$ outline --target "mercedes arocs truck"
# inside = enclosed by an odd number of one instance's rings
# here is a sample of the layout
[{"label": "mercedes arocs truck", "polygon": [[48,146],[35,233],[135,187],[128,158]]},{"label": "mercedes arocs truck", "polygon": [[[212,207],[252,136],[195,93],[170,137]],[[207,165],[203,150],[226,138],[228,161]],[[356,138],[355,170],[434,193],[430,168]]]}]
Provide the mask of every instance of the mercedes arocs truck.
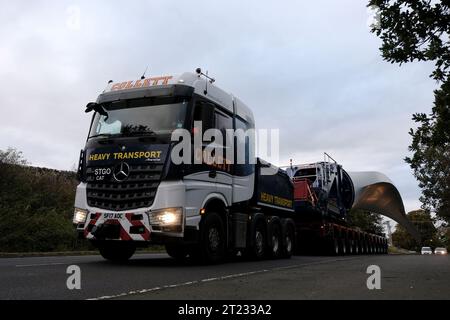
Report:
[{"label": "mercedes arocs truck", "polygon": [[[164,245],[169,255],[177,259],[183,259],[189,256],[202,261],[213,263],[222,260],[225,256],[239,253],[256,259],[290,257],[309,232],[318,238],[308,237],[337,254],[357,250],[368,253],[369,242],[380,253],[387,249],[385,238],[380,236],[364,234],[350,228],[344,233],[342,219],[350,208],[352,199],[343,199],[340,192],[352,192],[350,183],[344,184],[345,171],[333,171],[327,166],[329,175],[326,180],[317,175],[314,180],[310,169],[280,169],[254,156],[253,130],[255,126],[253,113],[242,101],[214,85],[214,81],[198,69],[196,73],[185,73],[178,76],[151,77],[133,81],[110,83],[96,101],[87,105],[86,112],[94,112],[85,148],[81,151],[78,172],[80,183],[77,188],[73,221],[79,236],[92,242],[106,260],[121,261],[129,259],[137,248],[154,244]],[[217,138],[203,139],[211,129],[223,134],[231,144],[218,143]],[[350,231],[365,239],[358,243],[356,236],[350,241]],[[324,188],[336,180],[332,191]],[[329,191],[333,192],[333,201],[327,201]],[[336,211],[340,213],[337,218],[327,213]],[[321,182],[320,189],[312,185]],[[310,196],[311,192],[317,192],[317,196]]]}]

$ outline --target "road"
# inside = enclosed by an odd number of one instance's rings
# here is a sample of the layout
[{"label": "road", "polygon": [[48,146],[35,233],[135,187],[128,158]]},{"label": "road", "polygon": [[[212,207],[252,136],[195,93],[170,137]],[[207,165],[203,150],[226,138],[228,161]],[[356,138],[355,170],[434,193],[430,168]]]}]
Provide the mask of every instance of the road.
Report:
[{"label": "road", "polygon": [[[330,257],[298,256],[288,260],[270,260],[257,262],[241,261],[230,262],[219,265],[206,266],[189,263],[180,264],[171,259],[165,254],[139,254],[126,264],[118,265],[104,261],[100,256],[11,258],[0,258],[0,299],[251,299],[450,299],[450,256],[393,255]],[[81,290],[68,290],[66,284],[67,277],[66,270],[69,265],[78,265],[81,270]],[[378,265],[381,270],[381,290],[368,290],[366,283],[369,276],[366,272],[369,265]]]}]

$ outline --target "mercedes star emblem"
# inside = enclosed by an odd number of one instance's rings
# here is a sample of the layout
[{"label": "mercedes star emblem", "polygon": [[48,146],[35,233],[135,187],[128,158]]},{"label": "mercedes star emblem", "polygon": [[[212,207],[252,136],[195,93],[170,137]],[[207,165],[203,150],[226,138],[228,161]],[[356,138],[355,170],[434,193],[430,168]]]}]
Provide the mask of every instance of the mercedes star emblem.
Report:
[{"label": "mercedes star emblem", "polygon": [[125,162],[123,162],[115,166],[113,173],[113,175],[116,181],[121,182],[127,179],[130,173],[130,169],[129,165]]}]

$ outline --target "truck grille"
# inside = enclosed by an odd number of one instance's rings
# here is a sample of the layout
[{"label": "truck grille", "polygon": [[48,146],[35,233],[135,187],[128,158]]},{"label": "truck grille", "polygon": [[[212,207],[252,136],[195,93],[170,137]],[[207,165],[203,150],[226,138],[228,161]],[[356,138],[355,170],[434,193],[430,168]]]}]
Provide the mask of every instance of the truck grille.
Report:
[{"label": "truck grille", "polygon": [[128,178],[122,182],[118,182],[111,176],[108,181],[97,182],[95,179],[94,170],[100,167],[86,167],[87,192],[87,201],[89,206],[116,211],[120,211],[152,206],[160,181],[163,168],[162,164],[159,165],[153,164],[151,165],[130,165],[130,172]]}]

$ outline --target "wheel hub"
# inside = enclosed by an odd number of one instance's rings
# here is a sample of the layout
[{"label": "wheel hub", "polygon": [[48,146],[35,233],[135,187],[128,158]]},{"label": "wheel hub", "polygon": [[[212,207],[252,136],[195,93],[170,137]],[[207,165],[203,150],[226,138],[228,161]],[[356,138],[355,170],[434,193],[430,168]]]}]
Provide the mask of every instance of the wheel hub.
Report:
[{"label": "wheel hub", "polygon": [[286,248],[287,252],[291,252],[292,248],[292,242],[290,237],[288,236],[286,236]]},{"label": "wheel hub", "polygon": [[218,250],[220,242],[220,234],[217,228],[211,228],[208,235],[209,243],[210,250],[213,251],[213,252]]},{"label": "wheel hub", "polygon": [[274,253],[278,252],[279,244],[278,236],[277,238],[274,234],[272,237],[272,247],[273,253]]},{"label": "wheel hub", "polygon": [[257,230],[256,232],[255,243],[256,246],[256,250],[259,256],[260,255],[263,253],[263,235],[261,231]]}]

